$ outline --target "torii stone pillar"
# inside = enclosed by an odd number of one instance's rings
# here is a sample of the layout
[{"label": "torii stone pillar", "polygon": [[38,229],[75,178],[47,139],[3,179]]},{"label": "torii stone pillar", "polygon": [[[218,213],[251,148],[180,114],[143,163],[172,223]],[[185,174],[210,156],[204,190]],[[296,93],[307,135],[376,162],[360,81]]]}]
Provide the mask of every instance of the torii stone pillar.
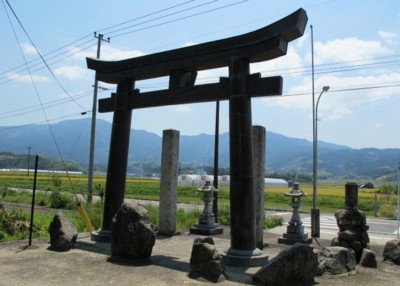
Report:
[{"label": "torii stone pillar", "polygon": [[169,236],[176,234],[176,222],[177,200],[177,183],[179,159],[179,131],[170,129],[170,130],[163,130],[162,148],[161,169],[160,191],[159,210],[159,234]]},{"label": "torii stone pillar", "polygon": [[264,245],[263,235],[264,223],[265,219],[264,200],[265,178],[265,157],[266,135],[266,129],[262,126],[252,126],[253,138],[253,164],[254,182],[256,201],[256,244],[259,249],[263,249]]},{"label": "torii stone pillar", "polygon": [[258,266],[267,261],[269,257],[256,247],[256,223],[255,198],[253,172],[252,132],[251,109],[251,99],[247,91],[248,89],[247,80],[249,76],[249,60],[241,58],[231,58],[229,68],[229,74],[231,94],[229,102],[230,140],[230,187],[231,247],[225,254],[225,260],[228,265],[253,266]]},{"label": "torii stone pillar", "polygon": [[110,143],[110,147],[106,183],[106,187],[103,218],[102,229],[91,233],[91,240],[109,242],[111,238],[111,225],[113,216],[118,210],[124,201],[127,166],[129,147],[132,110],[128,106],[127,101],[128,103],[129,96],[134,87],[134,81],[130,79],[122,78],[118,83],[112,127]]}]

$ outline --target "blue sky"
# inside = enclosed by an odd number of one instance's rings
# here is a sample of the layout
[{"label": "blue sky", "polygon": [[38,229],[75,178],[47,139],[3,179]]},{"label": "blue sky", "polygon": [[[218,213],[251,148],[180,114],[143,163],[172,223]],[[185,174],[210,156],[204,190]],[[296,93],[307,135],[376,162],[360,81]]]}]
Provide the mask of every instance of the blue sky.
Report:
[{"label": "blue sky", "polygon": [[[263,76],[282,75],[284,79],[284,96],[252,99],[253,124],[263,125],[267,130],[288,136],[312,140],[311,28],[313,24],[315,72],[315,96],[319,95],[323,86],[330,86],[330,90],[322,95],[318,111],[318,140],[354,147],[400,148],[399,122],[400,88],[400,1],[372,0],[301,1],[233,0],[160,1],[156,0],[140,1],[119,0],[115,1],[43,1],[8,1],[29,36],[25,34],[5,0],[1,0],[0,12],[1,52],[0,63],[0,126],[17,126],[29,124],[44,124],[47,120],[52,123],[68,119],[87,118],[87,125],[81,128],[90,128],[90,111],[85,116],[80,113],[92,110],[94,72],[86,68],[86,56],[95,57],[97,42],[93,32],[103,33],[105,38],[110,37],[110,43],[102,42],[101,59],[114,60],[150,54],[238,35],[261,28],[301,8],[307,11],[309,21],[303,37],[289,44],[288,55],[271,61],[252,65],[251,72],[261,72]],[[135,110],[132,115],[132,128],[146,130],[161,135],[163,130],[171,128],[181,131],[181,135],[214,134],[215,103],[206,103]],[[199,73],[197,84],[217,81],[219,77],[228,75],[226,68]],[[137,83],[136,87],[143,91],[166,88],[167,84],[165,78]],[[228,131],[228,102],[221,102],[220,133]],[[108,98],[116,86],[101,84],[106,90],[99,93],[99,98]],[[97,118],[112,121],[112,114],[98,114]],[[51,71],[43,64],[34,47],[39,50]],[[24,59],[28,62],[29,74]]]}]

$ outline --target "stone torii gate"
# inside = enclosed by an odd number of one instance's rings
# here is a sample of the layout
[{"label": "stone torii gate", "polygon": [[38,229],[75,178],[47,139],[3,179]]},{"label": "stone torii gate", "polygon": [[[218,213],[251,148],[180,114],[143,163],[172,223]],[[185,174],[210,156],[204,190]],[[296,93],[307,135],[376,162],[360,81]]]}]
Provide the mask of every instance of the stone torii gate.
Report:
[{"label": "stone torii gate", "polygon": [[[123,203],[124,198],[132,109],[223,100],[229,100],[230,162],[230,179],[231,246],[227,253],[229,264],[249,265],[248,261],[261,255],[261,251],[256,248],[256,224],[255,203],[252,162],[252,140],[251,97],[281,95],[283,80],[280,76],[262,78],[260,73],[250,75],[250,63],[270,60],[285,55],[289,42],[302,36],[307,22],[307,14],[302,8],[292,14],[268,26],[246,34],[230,38],[164,52],[118,61],[103,61],[87,57],[87,67],[96,71],[96,80],[117,85],[117,92],[112,94],[110,98],[99,100],[99,112],[114,112],[112,128],[106,186],[104,212],[102,228],[97,234],[101,237],[110,236],[112,218]],[[222,67],[229,67],[229,77],[220,79],[218,83],[195,85],[197,71]],[[134,82],[169,75],[169,89],[141,93],[136,87]]]}]

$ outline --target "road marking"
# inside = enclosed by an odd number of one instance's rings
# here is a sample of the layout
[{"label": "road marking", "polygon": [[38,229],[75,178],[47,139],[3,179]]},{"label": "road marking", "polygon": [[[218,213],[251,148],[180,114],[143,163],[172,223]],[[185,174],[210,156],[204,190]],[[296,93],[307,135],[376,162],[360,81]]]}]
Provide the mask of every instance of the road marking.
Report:
[{"label": "road marking", "polygon": [[[323,229],[327,229],[338,230],[338,228],[337,223],[335,218],[330,216],[321,216],[320,219],[320,228]],[[311,227],[311,219],[309,216],[307,217],[302,218],[303,226],[310,227]]]}]

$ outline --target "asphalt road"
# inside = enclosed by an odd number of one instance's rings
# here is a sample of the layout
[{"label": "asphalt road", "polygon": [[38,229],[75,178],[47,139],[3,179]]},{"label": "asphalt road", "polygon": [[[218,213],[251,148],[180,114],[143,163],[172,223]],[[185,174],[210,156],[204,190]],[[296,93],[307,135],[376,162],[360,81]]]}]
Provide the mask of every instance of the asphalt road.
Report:
[{"label": "asphalt road", "polygon": [[[369,232],[376,233],[397,234],[398,224],[397,220],[391,219],[377,218],[373,218],[367,217],[367,225],[369,225]],[[336,220],[333,214],[322,214],[320,218],[320,228],[323,229],[338,230]],[[302,213],[301,218],[304,226],[311,227],[311,219],[310,214],[306,213]],[[289,212],[274,212],[273,214],[282,216],[285,222],[289,222],[292,214]]]}]

